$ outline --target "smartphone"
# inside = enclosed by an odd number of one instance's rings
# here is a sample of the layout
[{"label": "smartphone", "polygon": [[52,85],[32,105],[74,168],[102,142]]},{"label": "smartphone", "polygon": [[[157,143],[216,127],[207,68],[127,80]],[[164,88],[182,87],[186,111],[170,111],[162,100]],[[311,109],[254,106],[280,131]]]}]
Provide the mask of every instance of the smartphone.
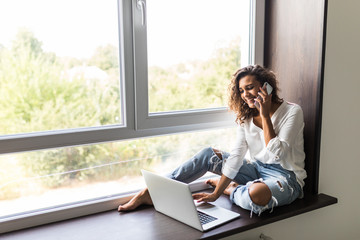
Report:
[{"label": "smartphone", "polygon": [[[273,88],[269,83],[265,82],[262,87],[264,89],[266,89],[268,95],[270,95],[272,92]],[[259,108],[260,106],[258,102],[255,102],[255,106]],[[261,96],[259,94],[258,99],[262,100]]]}]

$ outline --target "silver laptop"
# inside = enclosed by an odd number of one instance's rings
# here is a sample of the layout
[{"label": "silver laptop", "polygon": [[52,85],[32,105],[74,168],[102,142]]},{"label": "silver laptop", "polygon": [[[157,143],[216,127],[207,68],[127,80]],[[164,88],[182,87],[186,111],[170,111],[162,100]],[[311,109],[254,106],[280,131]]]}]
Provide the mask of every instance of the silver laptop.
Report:
[{"label": "silver laptop", "polygon": [[209,203],[196,204],[194,201],[188,184],[173,180],[150,172],[145,170],[141,170],[143,175],[155,208],[155,210],[175,219],[201,231],[206,231],[210,229],[232,220],[240,216],[240,214],[234,212],[214,205]]}]

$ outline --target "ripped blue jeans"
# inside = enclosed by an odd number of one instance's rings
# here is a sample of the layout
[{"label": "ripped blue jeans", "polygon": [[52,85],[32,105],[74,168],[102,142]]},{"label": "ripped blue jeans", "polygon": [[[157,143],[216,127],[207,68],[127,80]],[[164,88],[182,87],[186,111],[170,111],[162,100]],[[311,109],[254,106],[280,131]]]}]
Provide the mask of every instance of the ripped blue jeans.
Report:
[{"label": "ripped blue jeans", "polygon": [[[230,195],[231,201],[237,205],[243,208],[251,211],[251,217],[253,212],[259,215],[263,212],[268,209],[272,211],[275,206],[280,206],[289,204],[302,195],[302,189],[296,180],[296,176],[293,171],[289,171],[281,167],[280,164],[265,164],[259,161],[253,162],[247,162],[245,159],[242,166],[233,181],[239,184]],[[174,170],[168,177],[182,182],[189,183],[199,178],[209,171],[219,175],[222,175],[222,168],[223,164],[229,156],[229,153],[221,152],[222,160],[215,154],[213,149],[210,147],[202,150],[196,154],[190,159]],[[263,182],[269,187],[272,197],[266,206],[259,206],[252,202],[248,191],[250,186],[256,182]]]}]

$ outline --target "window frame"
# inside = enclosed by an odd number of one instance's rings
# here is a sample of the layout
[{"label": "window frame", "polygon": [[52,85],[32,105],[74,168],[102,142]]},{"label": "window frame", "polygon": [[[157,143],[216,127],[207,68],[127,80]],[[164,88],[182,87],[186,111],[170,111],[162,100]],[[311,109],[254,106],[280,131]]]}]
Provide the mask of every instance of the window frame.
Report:
[{"label": "window frame", "polygon": [[[197,110],[167,114],[143,115],[145,103],[140,101],[142,91],[139,87],[139,79],[146,79],[143,74],[139,76],[137,69],[140,65],[136,64],[136,60],[139,58],[138,45],[135,38],[137,29],[141,25],[142,17],[141,13],[136,6],[138,0],[118,0],[119,43],[120,69],[121,102],[123,111],[123,124],[50,131],[8,135],[0,136],[0,154],[16,153],[22,152],[65,147],[132,139],[144,137],[223,127],[235,125],[233,117],[226,108],[220,109]],[[61,206],[50,209],[40,210],[33,213],[7,219],[0,219],[0,233],[29,227],[109,210],[114,209],[114,204],[118,204],[128,199],[131,194],[127,193],[119,195],[74,204],[67,206]],[[255,53],[250,55],[250,63],[263,65],[265,6],[265,0],[251,0],[251,16],[253,17],[255,30],[251,32],[249,42],[253,47],[248,48]]]}]

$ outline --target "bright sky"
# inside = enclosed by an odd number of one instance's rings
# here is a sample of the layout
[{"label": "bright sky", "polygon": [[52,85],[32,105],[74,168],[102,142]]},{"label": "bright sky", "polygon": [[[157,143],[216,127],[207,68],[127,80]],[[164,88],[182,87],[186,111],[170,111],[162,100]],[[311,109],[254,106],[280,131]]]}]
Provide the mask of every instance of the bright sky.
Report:
[{"label": "bright sky", "polygon": [[207,59],[212,53],[215,48],[227,46],[228,42],[239,36],[248,36],[249,16],[249,0],[147,0],[148,19],[147,23],[148,29],[148,53],[149,63],[155,62],[161,65],[166,65],[187,60],[195,59]]},{"label": "bright sky", "polygon": [[[59,56],[90,57],[97,46],[109,44],[118,45],[117,0],[1,0],[0,5],[0,44],[9,47],[17,32],[20,27],[25,27],[34,33],[36,38],[42,42],[44,50],[54,52]],[[147,0],[148,20],[149,62],[155,62],[159,64],[166,65],[189,59],[200,58],[206,58],[212,53],[213,49],[242,34],[246,34],[246,30],[248,13],[247,0]]]},{"label": "bright sky", "polygon": [[43,44],[43,48],[47,51],[52,51],[61,56],[65,56],[88,57],[92,55],[94,49],[98,46],[110,43],[116,45],[118,41],[117,18],[117,2],[113,0],[15,0],[2,0],[0,3],[0,27],[1,31],[0,38],[0,43],[9,46],[16,34],[19,27],[25,27],[33,32],[36,38],[40,40]]}]

